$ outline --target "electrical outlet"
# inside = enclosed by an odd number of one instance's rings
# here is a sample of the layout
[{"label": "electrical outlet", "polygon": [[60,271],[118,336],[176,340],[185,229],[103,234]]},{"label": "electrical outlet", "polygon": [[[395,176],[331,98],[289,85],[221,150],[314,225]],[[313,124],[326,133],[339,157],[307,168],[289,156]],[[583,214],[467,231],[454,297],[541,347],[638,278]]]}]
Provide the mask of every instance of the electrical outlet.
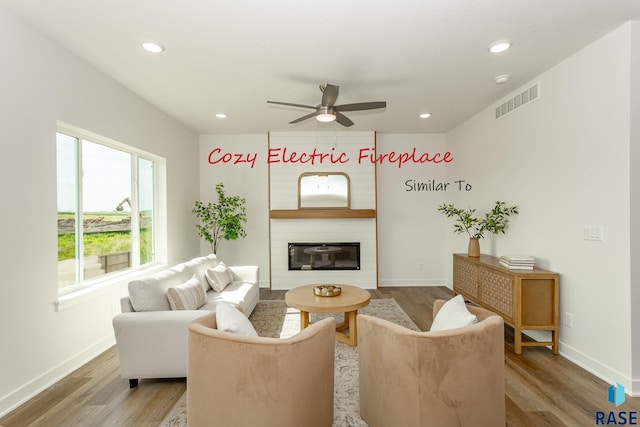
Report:
[{"label": "electrical outlet", "polygon": [[603,226],[599,225],[584,225],[584,240],[595,241],[603,241]]},{"label": "electrical outlet", "polygon": [[571,313],[567,312],[565,312],[565,325],[570,328],[574,327],[573,326],[573,317]]},{"label": "electrical outlet", "polygon": [[423,265],[424,264],[420,263],[418,265],[418,271],[423,271]]}]

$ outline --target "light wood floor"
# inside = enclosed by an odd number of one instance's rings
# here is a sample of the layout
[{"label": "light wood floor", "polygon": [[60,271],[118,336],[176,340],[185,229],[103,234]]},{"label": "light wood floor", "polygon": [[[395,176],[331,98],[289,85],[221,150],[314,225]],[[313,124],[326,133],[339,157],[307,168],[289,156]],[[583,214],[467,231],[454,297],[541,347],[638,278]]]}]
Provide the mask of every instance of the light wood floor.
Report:
[{"label": "light wood floor", "polygon": [[[128,381],[119,377],[117,350],[115,346],[25,404],[0,419],[0,427],[57,426],[103,426],[132,427],[157,426],[186,389],[185,379],[161,380],[141,380],[138,389],[129,389]],[[525,348],[523,355],[518,356],[512,353],[512,329],[505,329],[506,405],[508,426],[595,426],[595,411],[640,411],[640,398],[627,398],[625,403],[617,408],[607,402],[607,384],[561,357],[552,355],[549,349],[536,347]],[[445,287],[412,287],[408,288],[381,288],[372,292],[372,298],[394,298],[421,329],[426,331],[430,326],[433,301],[438,298],[450,299],[451,292]],[[272,291],[261,289],[261,299],[284,299],[284,291]]]}]

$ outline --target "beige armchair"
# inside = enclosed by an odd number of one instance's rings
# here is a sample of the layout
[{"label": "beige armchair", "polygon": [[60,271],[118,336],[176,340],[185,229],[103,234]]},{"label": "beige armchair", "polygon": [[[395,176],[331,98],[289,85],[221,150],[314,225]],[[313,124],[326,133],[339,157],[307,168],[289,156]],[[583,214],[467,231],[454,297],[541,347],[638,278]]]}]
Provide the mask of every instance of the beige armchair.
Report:
[{"label": "beige armchair", "polygon": [[[478,317],[478,323],[467,327],[437,332],[416,332],[378,318],[358,314],[359,375],[360,389],[360,414],[371,427],[401,426],[405,427],[422,426],[474,426],[501,427],[505,425],[504,360],[504,337],[503,318],[486,310],[470,306],[469,310]],[[444,302],[438,299],[434,305],[434,317]]]},{"label": "beige armchair", "polygon": [[309,426],[330,427],[333,422],[335,318],[328,318],[317,322],[290,338],[284,339],[245,336],[216,330],[216,314],[194,320],[189,326],[188,343],[187,416],[189,427],[232,426],[267,426],[288,427]]}]

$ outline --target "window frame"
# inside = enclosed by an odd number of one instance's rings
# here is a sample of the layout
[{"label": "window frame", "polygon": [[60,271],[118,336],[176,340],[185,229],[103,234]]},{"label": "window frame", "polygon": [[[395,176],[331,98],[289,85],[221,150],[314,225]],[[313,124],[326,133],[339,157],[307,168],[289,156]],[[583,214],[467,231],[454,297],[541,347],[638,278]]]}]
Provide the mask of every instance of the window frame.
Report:
[{"label": "window frame", "polygon": [[[66,299],[74,294],[85,294],[88,290],[101,288],[116,279],[122,279],[128,276],[137,276],[138,272],[152,268],[166,261],[166,228],[159,225],[166,223],[166,195],[161,192],[166,190],[166,160],[162,157],[137,148],[63,122],[57,121],[56,126],[56,145],[58,133],[75,139],[75,172],[76,186],[74,190],[76,199],[75,207],[76,223],[75,237],[76,241],[76,258],[78,262],[76,268],[76,283],[60,288],[59,279],[55,281],[59,298]],[[131,156],[131,267],[126,269],[112,272],[94,278],[84,279],[83,274],[83,255],[84,251],[82,219],[83,212],[82,151],[83,140],[127,153]],[[153,167],[152,239],[153,260],[141,265],[140,248],[139,195],[139,169],[141,159],[151,162]],[[56,180],[56,192],[59,184]]]}]

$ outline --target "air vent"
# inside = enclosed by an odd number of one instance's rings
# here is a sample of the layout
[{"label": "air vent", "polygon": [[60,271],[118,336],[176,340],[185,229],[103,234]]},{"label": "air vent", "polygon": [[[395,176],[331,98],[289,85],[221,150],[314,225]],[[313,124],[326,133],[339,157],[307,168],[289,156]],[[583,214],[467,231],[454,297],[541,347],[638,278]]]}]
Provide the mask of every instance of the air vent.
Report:
[{"label": "air vent", "polygon": [[534,84],[519,92],[514,97],[513,95],[500,103],[495,109],[495,118],[498,119],[522,107],[523,107],[540,98],[540,85],[538,81]]}]

